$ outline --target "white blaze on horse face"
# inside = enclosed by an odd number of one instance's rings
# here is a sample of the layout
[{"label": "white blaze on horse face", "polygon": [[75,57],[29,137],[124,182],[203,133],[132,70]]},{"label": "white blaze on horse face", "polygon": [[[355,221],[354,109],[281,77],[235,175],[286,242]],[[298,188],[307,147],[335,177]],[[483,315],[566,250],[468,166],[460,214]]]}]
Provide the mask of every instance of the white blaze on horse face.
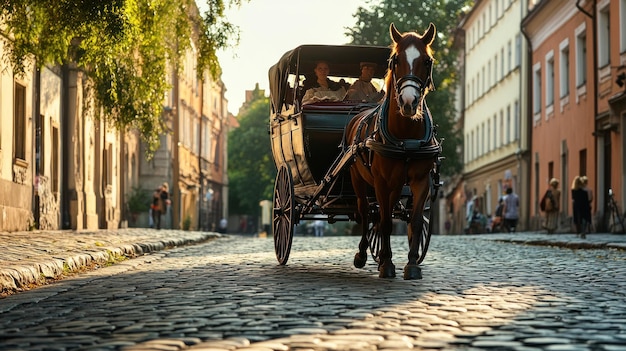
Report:
[{"label": "white blaze on horse face", "polygon": [[[401,93],[401,98],[404,104],[413,104],[415,99],[419,99],[419,95],[420,95],[418,86],[412,81],[405,81],[400,88]],[[412,74],[414,68],[413,66],[416,61],[421,55],[420,51],[413,45],[410,46],[405,49],[405,55],[411,74]]]}]

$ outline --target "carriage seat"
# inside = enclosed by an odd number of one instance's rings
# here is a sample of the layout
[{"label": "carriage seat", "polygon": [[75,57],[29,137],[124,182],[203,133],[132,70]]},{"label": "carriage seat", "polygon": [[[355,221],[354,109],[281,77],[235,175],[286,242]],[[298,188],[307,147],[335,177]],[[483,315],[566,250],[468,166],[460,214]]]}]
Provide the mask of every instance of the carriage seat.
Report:
[{"label": "carriage seat", "polygon": [[306,111],[321,113],[356,113],[368,108],[374,107],[377,105],[374,103],[364,103],[352,101],[322,101],[308,104],[307,104],[302,107],[302,112],[308,112]]}]

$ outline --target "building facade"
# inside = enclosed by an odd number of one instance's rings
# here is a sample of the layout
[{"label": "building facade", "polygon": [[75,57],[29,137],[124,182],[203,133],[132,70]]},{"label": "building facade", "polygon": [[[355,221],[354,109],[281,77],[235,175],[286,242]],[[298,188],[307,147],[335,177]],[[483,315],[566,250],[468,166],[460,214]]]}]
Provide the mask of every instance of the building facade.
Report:
[{"label": "building facade", "polygon": [[[147,160],[145,147],[136,131],[112,129],[91,98],[91,83],[83,70],[72,63],[39,69],[31,61],[24,76],[16,76],[5,62],[0,63],[0,186],[0,231],[23,231],[38,228],[44,230],[66,229],[79,230],[111,229],[129,226],[146,227],[150,225],[150,197],[155,188],[166,181],[170,187],[173,203],[163,218],[164,228],[177,228],[213,230],[221,218],[227,218],[227,160],[226,145],[229,116],[224,83],[219,79],[212,79],[206,74],[197,75],[195,66],[196,53],[193,47],[185,54],[180,72],[172,67],[168,80],[172,88],[164,98],[163,118],[168,132],[161,136],[161,146],[152,159]],[[147,196],[143,210],[136,212],[130,210],[129,201],[137,188]],[[214,194],[209,206],[207,197],[209,192]]]},{"label": "building facade", "polygon": [[465,218],[464,228],[468,225],[466,209],[471,202],[484,215],[492,215],[506,188],[512,188],[520,197],[519,222],[517,230],[528,230],[528,209],[527,202],[530,147],[527,120],[521,117],[527,114],[524,68],[527,57],[525,53],[527,49],[520,30],[520,22],[527,10],[527,2],[523,0],[479,0],[461,22],[459,27],[464,34],[464,71],[462,117],[464,136],[463,158],[464,164],[462,184],[452,200],[455,209],[458,229],[458,219]]},{"label": "building facade", "polygon": [[[550,179],[555,178],[560,180],[561,200],[560,206],[561,212],[560,231],[572,231],[570,218],[572,213],[570,188],[574,176],[588,176],[590,186],[594,191],[597,178],[596,151],[596,141],[594,135],[594,105],[596,90],[592,77],[593,67],[593,21],[576,6],[577,0],[567,1],[542,1],[536,4],[524,20],[523,25],[531,46],[531,66],[532,108],[529,117],[532,122],[532,168],[531,172],[532,190],[530,194],[531,214],[533,221],[533,229],[541,229],[541,214],[539,210],[539,203],[544,193],[548,188]],[[597,198],[592,203],[592,213],[596,207]]]}]

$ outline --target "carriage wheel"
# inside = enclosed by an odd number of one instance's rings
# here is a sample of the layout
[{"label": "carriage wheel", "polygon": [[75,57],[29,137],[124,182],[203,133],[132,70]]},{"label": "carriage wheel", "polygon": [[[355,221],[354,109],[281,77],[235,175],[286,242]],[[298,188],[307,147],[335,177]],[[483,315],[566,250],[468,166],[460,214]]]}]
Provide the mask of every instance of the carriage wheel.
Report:
[{"label": "carriage wheel", "polygon": [[437,192],[435,186],[435,182],[438,182],[438,172],[431,172],[429,179],[429,195],[426,201],[424,206],[423,217],[423,228],[418,249],[418,258],[417,263],[420,264],[422,263],[426,255],[429,246],[432,230],[432,221],[431,221],[433,213],[431,206],[434,202]]},{"label": "carriage wheel", "polygon": [[285,265],[289,257],[292,244],[296,214],[293,183],[293,179],[290,170],[284,163],[279,169],[276,177],[274,190],[273,201],[274,205],[273,210],[273,224],[272,222],[275,250],[277,259],[280,265]]},{"label": "carriage wheel", "polygon": [[428,249],[431,235],[432,228],[431,223],[431,217],[432,215],[430,199],[428,199],[425,205],[423,213],[423,227],[421,235],[420,242],[418,249],[418,257],[417,264],[421,264],[425,257]]}]

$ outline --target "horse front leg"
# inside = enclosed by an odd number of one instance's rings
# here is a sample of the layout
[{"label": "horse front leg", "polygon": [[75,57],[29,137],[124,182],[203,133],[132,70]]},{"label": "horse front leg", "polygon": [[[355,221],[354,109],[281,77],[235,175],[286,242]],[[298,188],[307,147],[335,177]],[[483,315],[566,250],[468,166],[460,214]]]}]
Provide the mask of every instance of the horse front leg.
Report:
[{"label": "horse front leg", "polygon": [[395,278],[396,274],[395,270],[395,266],[392,261],[392,252],[390,240],[392,229],[392,217],[393,205],[396,202],[399,195],[399,191],[390,191],[382,190],[379,192],[380,187],[377,187],[376,194],[379,204],[380,217],[379,226],[379,235],[381,235],[381,247],[379,259],[379,278]]},{"label": "horse front leg", "polygon": [[411,190],[413,194],[413,207],[411,213],[410,223],[408,229],[409,250],[408,257],[408,262],[404,269],[404,273],[403,276],[405,280],[411,280],[422,279],[421,269],[417,263],[419,256],[419,250],[423,236],[424,224],[423,211],[425,202],[428,195],[428,183],[423,181],[416,184],[411,184]]}]

